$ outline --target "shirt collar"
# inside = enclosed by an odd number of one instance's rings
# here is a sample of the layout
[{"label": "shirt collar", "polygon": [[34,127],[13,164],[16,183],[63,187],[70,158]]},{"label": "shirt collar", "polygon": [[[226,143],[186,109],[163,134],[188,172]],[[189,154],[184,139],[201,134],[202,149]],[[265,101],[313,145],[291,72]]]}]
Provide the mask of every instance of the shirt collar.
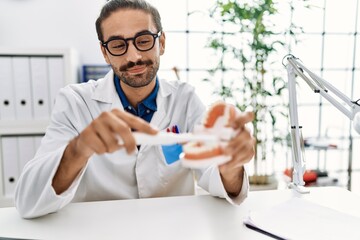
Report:
[{"label": "shirt collar", "polygon": [[[157,107],[156,100],[159,89],[158,77],[156,77],[156,82],[155,86],[153,90],[148,97],[144,99],[140,104],[139,102],[139,106],[142,105],[148,109],[155,112],[156,110],[157,112]],[[132,107],[131,106],[126,96],[121,87],[120,83],[120,79],[115,75],[114,78],[114,82],[116,90],[120,98],[122,104],[125,110],[126,109],[130,107],[128,106]]]},{"label": "shirt collar", "polygon": [[149,96],[142,101],[142,104],[147,108],[153,111],[157,111],[157,107],[156,100],[159,88],[158,78],[156,76],[156,81],[155,86],[153,90]]}]

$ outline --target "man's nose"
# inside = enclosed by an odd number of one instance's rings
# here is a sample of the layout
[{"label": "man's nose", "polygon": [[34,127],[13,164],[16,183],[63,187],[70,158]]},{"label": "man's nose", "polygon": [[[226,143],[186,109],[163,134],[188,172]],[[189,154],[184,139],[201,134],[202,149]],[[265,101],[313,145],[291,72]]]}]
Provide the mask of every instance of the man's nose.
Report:
[{"label": "man's nose", "polygon": [[126,60],[129,62],[138,62],[136,61],[142,58],[141,52],[137,49],[133,43],[133,41],[129,41],[128,49],[126,55]]}]

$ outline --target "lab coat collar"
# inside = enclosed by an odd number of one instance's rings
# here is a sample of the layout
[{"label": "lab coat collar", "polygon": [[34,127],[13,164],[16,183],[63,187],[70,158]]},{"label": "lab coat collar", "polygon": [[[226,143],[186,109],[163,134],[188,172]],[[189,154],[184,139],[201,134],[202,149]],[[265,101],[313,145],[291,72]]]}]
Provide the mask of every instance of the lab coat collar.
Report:
[{"label": "lab coat collar", "polygon": [[[92,99],[100,102],[107,103],[102,110],[107,111],[115,108],[124,109],[116,90],[114,83],[114,75],[113,70],[110,70],[105,77],[96,81],[96,86],[92,95]],[[169,82],[165,80],[159,78],[159,87],[158,94],[156,98],[157,106],[158,111],[155,112],[152,118],[151,123],[152,125],[156,126],[161,129],[167,127],[167,123],[168,119],[166,116],[166,112],[168,108],[166,100],[167,97],[172,94],[176,92],[176,87]]]},{"label": "lab coat collar", "polygon": [[[115,108],[124,109],[116,90],[114,83],[114,74],[112,69],[105,77],[96,81],[96,86],[92,95],[92,99],[98,101],[102,102],[107,104],[103,107],[103,111],[109,111]],[[167,97],[176,92],[177,88],[172,84],[166,80],[159,78],[159,87],[158,94],[156,98],[157,106],[157,110],[154,114],[151,120],[150,124],[157,127],[159,129],[166,129],[168,126],[170,120],[168,115],[166,114],[169,107],[169,101],[166,101]],[[145,145],[140,148],[140,152],[151,146]]]},{"label": "lab coat collar", "polygon": [[[112,70],[110,70],[105,76],[105,77],[100,79],[96,81],[97,84],[92,95],[92,99],[98,101],[106,103],[114,103],[118,98],[115,87],[113,83],[114,79],[114,75]],[[119,100],[120,104],[122,103]]]},{"label": "lab coat collar", "polygon": [[[118,105],[120,102],[121,108],[122,106],[121,101],[120,101],[114,85],[114,75],[113,70],[110,70],[106,75],[104,78],[97,80],[97,86],[94,91],[92,95],[92,99],[95,100],[106,103],[110,103],[114,105]],[[176,89],[173,85],[169,84],[166,80],[159,79],[159,89],[157,99],[157,106],[159,107],[160,104],[162,104],[163,100],[168,96],[173,93]]]}]

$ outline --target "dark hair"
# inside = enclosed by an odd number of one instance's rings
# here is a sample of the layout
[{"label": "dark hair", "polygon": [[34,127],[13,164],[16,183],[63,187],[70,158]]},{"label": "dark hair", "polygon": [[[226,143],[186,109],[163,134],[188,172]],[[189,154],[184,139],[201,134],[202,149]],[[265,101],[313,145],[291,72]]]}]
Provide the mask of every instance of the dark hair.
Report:
[{"label": "dark hair", "polygon": [[157,29],[157,31],[161,31],[162,30],[161,19],[160,15],[157,9],[150,4],[144,0],[109,0],[102,8],[100,14],[95,23],[97,32],[98,38],[102,43],[103,39],[103,35],[101,27],[102,22],[107,18],[114,12],[120,9],[132,9],[141,10],[147,13],[151,14],[152,17],[155,25]]}]

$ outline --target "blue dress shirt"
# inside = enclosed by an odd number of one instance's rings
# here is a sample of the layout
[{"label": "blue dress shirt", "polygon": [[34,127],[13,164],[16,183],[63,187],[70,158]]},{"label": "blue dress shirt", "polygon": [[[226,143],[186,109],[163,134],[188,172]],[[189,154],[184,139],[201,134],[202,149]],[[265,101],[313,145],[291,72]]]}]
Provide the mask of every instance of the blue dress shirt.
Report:
[{"label": "blue dress shirt", "polygon": [[158,93],[159,87],[158,79],[156,76],[156,84],[154,89],[148,97],[144,99],[141,103],[138,104],[137,109],[132,106],[131,106],[126,96],[121,87],[120,82],[120,80],[115,74],[114,79],[114,83],[118,94],[125,111],[126,111],[143,119],[148,122],[150,122],[152,118],[154,113],[157,109],[156,98]]}]

